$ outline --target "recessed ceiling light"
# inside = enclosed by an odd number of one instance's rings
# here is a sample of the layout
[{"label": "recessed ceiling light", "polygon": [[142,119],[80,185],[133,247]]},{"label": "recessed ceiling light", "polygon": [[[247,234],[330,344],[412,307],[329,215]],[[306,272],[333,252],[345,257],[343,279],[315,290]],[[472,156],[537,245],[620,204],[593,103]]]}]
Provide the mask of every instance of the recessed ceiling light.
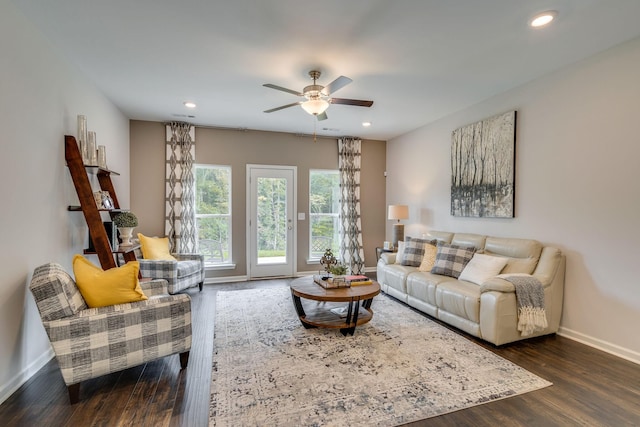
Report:
[{"label": "recessed ceiling light", "polygon": [[553,21],[559,12],[551,10],[553,11],[548,11],[538,14],[531,19],[529,25],[534,28],[538,28],[543,27],[547,25]]},{"label": "recessed ceiling light", "polygon": [[191,108],[196,108],[196,104],[192,102],[188,101],[185,101],[183,104],[186,106],[184,107]]},{"label": "recessed ceiling light", "polygon": [[371,126],[371,122],[366,121],[362,123],[363,128],[364,127],[368,127]]}]

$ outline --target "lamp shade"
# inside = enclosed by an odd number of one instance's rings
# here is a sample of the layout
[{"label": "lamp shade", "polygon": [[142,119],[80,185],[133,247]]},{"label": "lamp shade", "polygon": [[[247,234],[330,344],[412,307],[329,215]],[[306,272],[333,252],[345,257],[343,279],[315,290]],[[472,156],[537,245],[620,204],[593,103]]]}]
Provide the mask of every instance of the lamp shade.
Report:
[{"label": "lamp shade", "polygon": [[409,219],[409,211],[407,205],[389,205],[388,210],[388,220],[394,220]]},{"label": "lamp shade", "polygon": [[302,103],[301,106],[306,112],[312,115],[317,115],[321,114],[326,111],[330,103],[323,99],[311,99]]}]

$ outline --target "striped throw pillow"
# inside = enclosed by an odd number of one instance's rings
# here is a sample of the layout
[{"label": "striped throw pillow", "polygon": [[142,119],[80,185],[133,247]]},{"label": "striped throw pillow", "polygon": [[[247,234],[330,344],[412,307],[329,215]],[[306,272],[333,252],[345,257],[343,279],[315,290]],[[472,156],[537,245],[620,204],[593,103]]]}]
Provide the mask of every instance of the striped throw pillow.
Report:
[{"label": "striped throw pillow", "polygon": [[438,242],[437,247],[436,259],[433,268],[431,269],[431,273],[452,277],[457,279],[467,264],[472,258],[476,250],[474,247],[466,247],[440,242]]}]

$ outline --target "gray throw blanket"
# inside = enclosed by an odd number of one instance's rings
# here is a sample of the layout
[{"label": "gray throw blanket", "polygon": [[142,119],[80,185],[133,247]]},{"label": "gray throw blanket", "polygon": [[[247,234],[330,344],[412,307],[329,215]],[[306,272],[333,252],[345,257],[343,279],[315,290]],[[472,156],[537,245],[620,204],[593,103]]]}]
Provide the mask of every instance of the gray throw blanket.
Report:
[{"label": "gray throw blanket", "polygon": [[536,278],[528,274],[506,274],[497,276],[508,281],[514,285],[518,307],[518,329],[523,337],[528,336],[538,331],[545,329],[548,325],[546,317],[544,298],[544,290],[540,281]]}]

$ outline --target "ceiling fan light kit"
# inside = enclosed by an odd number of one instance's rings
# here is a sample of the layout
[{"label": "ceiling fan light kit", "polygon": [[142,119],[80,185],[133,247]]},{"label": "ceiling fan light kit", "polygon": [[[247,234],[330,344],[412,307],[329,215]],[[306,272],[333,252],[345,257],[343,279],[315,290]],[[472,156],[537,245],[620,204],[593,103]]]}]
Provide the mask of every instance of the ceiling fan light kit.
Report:
[{"label": "ceiling fan light kit", "polygon": [[329,106],[329,102],[323,99],[311,99],[306,101],[301,104],[301,107],[309,114],[316,116],[326,111]]},{"label": "ceiling fan light kit", "polygon": [[285,105],[263,111],[269,113],[300,104],[304,111],[320,120],[326,120],[327,116],[325,113],[331,103],[356,106],[370,107],[373,103],[373,101],[336,98],[331,98],[330,95],[353,81],[349,78],[344,76],[339,77],[326,86],[318,85],[316,82],[322,72],[315,70],[311,70],[308,75],[313,79],[313,84],[307,86],[300,92],[272,84],[264,84],[265,87],[282,91],[305,98],[306,100]]}]

